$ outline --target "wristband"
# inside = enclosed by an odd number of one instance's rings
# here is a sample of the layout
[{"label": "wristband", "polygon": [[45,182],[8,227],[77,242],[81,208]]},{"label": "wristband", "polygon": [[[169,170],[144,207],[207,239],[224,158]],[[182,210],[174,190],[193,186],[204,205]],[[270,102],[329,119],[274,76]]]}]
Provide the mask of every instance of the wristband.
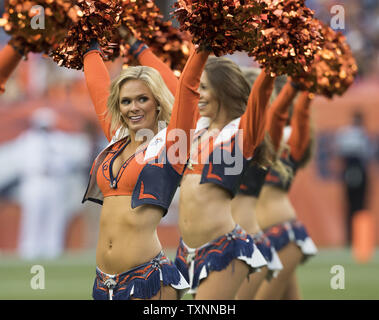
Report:
[{"label": "wristband", "polygon": [[147,49],[148,49],[148,46],[141,41],[139,40],[138,40],[130,47],[129,54],[133,55],[135,59],[136,58],[137,59],[141,53]]},{"label": "wristband", "polygon": [[83,57],[87,54],[92,51],[98,51],[103,58],[104,56],[103,52],[102,50],[97,40],[98,39],[92,39],[89,44],[89,48],[84,52]]}]

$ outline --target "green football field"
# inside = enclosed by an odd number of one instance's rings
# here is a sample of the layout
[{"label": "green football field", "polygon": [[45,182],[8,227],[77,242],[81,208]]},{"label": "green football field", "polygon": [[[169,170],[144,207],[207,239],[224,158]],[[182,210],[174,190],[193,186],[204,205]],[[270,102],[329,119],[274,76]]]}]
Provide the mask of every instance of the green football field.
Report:
[{"label": "green football field", "polygon": [[[95,252],[85,252],[65,254],[62,258],[52,261],[21,261],[14,257],[0,253],[0,300],[26,299],[35,300],[43,299],[76,300],[91,299],[91,292],[95,271]],[[310,260],[306,264],[299,267],[297,273],[302,293],[303,299],[331,299],[335,300],[344,299],[379,299],[379,249],[377,249],[371,261],[365,264],[359,264],[355,262],[350,251],[346,249],[320,249],[319,254]],[[171,259],[175,252],[167,252]],[[338,281],[334,277],[338,277]]]}]

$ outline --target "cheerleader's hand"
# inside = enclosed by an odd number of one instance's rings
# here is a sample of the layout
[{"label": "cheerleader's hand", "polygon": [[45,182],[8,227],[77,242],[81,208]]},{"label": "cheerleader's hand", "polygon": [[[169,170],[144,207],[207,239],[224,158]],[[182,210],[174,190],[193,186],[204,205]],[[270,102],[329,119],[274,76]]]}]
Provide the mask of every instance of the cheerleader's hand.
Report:
[{"label": "cheerleader's hand", "polygon": [[134,44],[137,40],[133,33],[130,30],[123,26],[122,26],[118,28],[118,29],[120,36],[124,39],[126,39],[127,43],[131,46],[135,45]]},{"label": "cheerleader's hand", "polygon": [[94,38],[90,40],[89,47],[85,52],[83,56],[83,58],[87,54],[92,51],[98,51],[103,58],[104,56],[104,54],[96,38]]}]

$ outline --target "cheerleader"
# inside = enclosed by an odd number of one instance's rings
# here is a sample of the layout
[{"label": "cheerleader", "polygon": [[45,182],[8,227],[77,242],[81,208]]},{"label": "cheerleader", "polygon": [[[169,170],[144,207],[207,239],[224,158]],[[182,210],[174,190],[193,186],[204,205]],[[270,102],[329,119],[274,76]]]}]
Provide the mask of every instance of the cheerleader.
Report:
[{"label": "cheerleader", "polygon": [[274,79],[263,70],[251,89],[240,68],[229,59],[210,57],[206,65],[200,83],[198,108],[199,118],[192,142],[190,159],[181,182],[179,209],[179,226],[181,237],[175,262],[179,269],[185,276],[191,287],[190,292],[194,294],[196,299],[234,299],[238,289],[248,274],[266,265],[266,261],[255,245],[250,235],[233,220],[231,209],[231,202],[237,191],[242,173],[247,164],[253,157],[257,148],[263,141],[266,106],[273,90]]},{"label": "cheerleader", "polygon": [[[284,144],[281,144],[279,151],[282,163],[292,169],[292,177],[285,182],[275,169],[271,168],[265,179],[265,184],[261,191],[256,208],[256,215],[258,223],[276,250],[282,263],[283,267],[278,276],[270,281],[264,281],[256,293],[256,299],[299,299],[300,295],[296,281],[295,272],[296,267],[308,257],[316,254],[317,250],[312,240],[309,236],[303,224],[297,220],[295,210],[289,198],[288,193],[291,185],[298,169],[303,167],[310,161],[313,141],[310,125],[310,108],[311,100],[309,92],[301,92],[294,106],[290,127],[284,128],[283,141],[288,144],[288,148],[283,148]],[[285,119],[287,111],[283,109],[278,111],[277,116]],[[275,135],[274,131],[279,127],[270,127],[271,135]]]},{"label": "cheerleader", "polygon": [[[198,98],[197,90],[208,53],[192,53],[179,81],[172,111],[173,96],[169,89],[174,90],[176,81],[170,77],[170,72],[162,72],[168,86],[163,80],[159,72],[153,68],[144,66],[128,67],[111,84],[107,70],[103,62],[98,46],[95,41],[84,57],[84,70],[88,88],[101,126],[110,144],[99,155],[92,166],[90,181],[83,200],[89,200],[102,204],[98,242],[96,252],[97,271],[93,289],[93,299],[177,299],[182,291],[189,286],[173,263],[163,253],[156,229],[161,219],[166,213],[180,180],[189,152],[186,146],[180,149],[180,161],[174,161],[167,155],[174,142],[167,137],[179,129],[184,131],[188,138],[195,122],[193,118]],[[161,70],[166,70],[167,66],[152,55],[151,50],[138,44],[130,49],[140,59],[153,59],[155,68]],[[156,135],[152,137],[141,136],[140,132],[152,132]]]},{"label": "cheerleader", "polygon": [[[286,169],[276,157],[282,137],[282,133],[287,119],[286,114],[297,92],[288,80],[280,93],[274,101],[269,109],[266,123],[267,132],[264,140],[258,149],[258,154],[267,154],[267,158],[272,160],[264,166],[258,166],[253,162],[247,168],[244,174],[238,193],[232,202],[232,212],[234,220],[246,230],[253,238],[259,250],[261,251],[268,263],[267,267],[262,268],[261,272],[251,274],[244,282],[238,292],[236,298],[246,300],[254,299],[256,293],[260,285],[265,278],[270,279],[276,276],[283,267],[275,249],[262,231],[258,223],[256,215],[256,205],[270,167],[271,166],[280,173],[281,177],[287,179],[289,174]],[[249,78],[252,78],[253,70],[249,70]]]}]

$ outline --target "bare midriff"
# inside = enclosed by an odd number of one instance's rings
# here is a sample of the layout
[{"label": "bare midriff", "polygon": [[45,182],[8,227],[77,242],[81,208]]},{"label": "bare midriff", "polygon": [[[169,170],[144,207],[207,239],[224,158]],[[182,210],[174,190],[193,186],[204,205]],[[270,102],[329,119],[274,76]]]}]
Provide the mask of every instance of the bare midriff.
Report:
[{"label": "bare midriff", "polygon": [[183,177],[180,189],[179,216],[179,227],[182,238],[186,245],[192,248],[197,248],[233,230],[235,225],[231,212],[231,197],[229,193],[219,186],[211,183],[200,184],[201,175],[197,174],[188,174]]},{"label": "bare midriff", "polygon": [[231,203],[232,209],[233,218],[237,224],[238,224],[246,231],[250,234],[253,235],[257,234],[261,229],[258,222],[256,215],[256,207],[258,200],[257,198],[252,196],[241,194],[237,194]]},{"label": "bare midriff", "polygon": [[163,209],[156,206],[146,205],[131,209],[131,196],[110,196],[105,198],[101,212],[99,234],[96,253],[96,262],[98,267],[102,271],[109,274],[120,274],[133,268],[149,261],[159,254],[162,249],[162,247],[157,235],[157,227],[163,215]]},{"label": "bare midriff", "polygon": [[263,230],[276,224],[279,224],[291,220],[296,219],[296,214],[295,210],[292,205],[288,196],[288,192],[273,186],[265,185],[262,190],[256,207],[256,214],[259,226]]}]

